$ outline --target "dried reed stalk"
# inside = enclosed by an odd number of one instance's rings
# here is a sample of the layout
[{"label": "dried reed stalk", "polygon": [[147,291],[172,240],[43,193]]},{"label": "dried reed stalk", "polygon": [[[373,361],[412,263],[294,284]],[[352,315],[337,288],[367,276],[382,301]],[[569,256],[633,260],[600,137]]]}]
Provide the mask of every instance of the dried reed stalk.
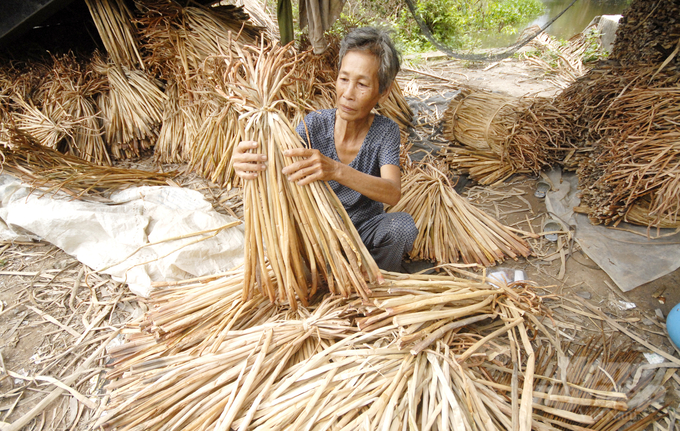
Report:
[{"label": "dried reed stalk", "polygon": [[454,263],[461,260],[467,264],[474,263],[490,266],[509,257],[516,259],[520,256],[528,256],[532,253],[527,243],[491,217],[470,204],[456,193],[443,171],[444,166],[431,163],[424,163],[419,166],[415,165],[402,176],[402,198],[399,204],[389,208],[388,212],[406,212],[412,215],[419,231],[410,255],[413,259],[424,259],[433,260],[439,263]]},{"label": "dried reed stalk", "polygon": [[85,0],[94,21],[100,36],[109,55],[112,60],[117,66],[132,69],[138,66],[144,70],[144,63],[138,49],[138,44],[132,24],[133,17],[123,0]]},{"label": "dried reed stalk", "polygon": [[75,156],[60,153],[54,150],[33,142],[31,137],[16,130],[11,130],[9,146],[0,150],[2,157],[2,171],[15,176],[35,187],[48,193],[62,191],[76,198],[92,196],[105,197],[112,191],[132,186],[147,185],[167,185],[167,180],[173,177],[174,173],[160,173],[100,166],[85,161]]}]

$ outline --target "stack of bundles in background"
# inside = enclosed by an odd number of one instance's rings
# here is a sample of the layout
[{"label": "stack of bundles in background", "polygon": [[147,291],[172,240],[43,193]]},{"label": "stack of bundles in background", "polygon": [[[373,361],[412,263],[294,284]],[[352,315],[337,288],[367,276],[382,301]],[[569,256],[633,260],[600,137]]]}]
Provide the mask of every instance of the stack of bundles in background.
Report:
[{"label": "stack of bundles in background", "polygon": [[519,237],[492,217],[472,205],[464,198],[457,194],[445,173],[447,169],[445,164],[432,161],[410,166],[402,176],[402,198],[396,206],[388,208],[388,212],[407,212],[412,216],[419,231],[409,257],[418,260],[432,260],[440,264],[463,262],[469,264],[492,266],[510,257],[516,260],[519,256],[528,257],[532,252],[527,242]]},{"label": "stack of bundles in background", "polygon": [[79,157],[84,160],[100,164],[110,164],[110,158],[102,135],[103,131],[95,98],[107,89],[106,80],[92,69],[91,65],[81,62],[71,54],[59,57],[51,57],[51,65],[42,64],[36,69],[25,70],[26,74],[18,73],[9,93],[6,106],[10,112],[6,120],[19,131],[31,136],[43,145]]},{"label": "stack of bundles in background", "polygon": [[[229,161],[234,143],[241,139],[233,120],[244,112],[229,105],[220,93],[223,77],[219,75],[224,55],[237,62],[239,50],[246,46],[257,46],[266,33],[250,23],[242,8],[231,5],[206,7],[193,3],[185,7],[174,1],[138,0],[134,11],[129,10],[123,0],[88,0],[87,4],[108,54],[106,59],[96,53],[87,58],[54,58],[44,62],[21,65],[22,73],[11,73],[12,65],[4,64],[0,73],[0,138],[7,143],[10,135],[1,131],[18,127],[37,142],[101,164],[110,164],[112,160],[135,157],[153,148],[158,163],[188,162],[189,168],[220,185],[229,184],[232,178]],[[312,110],[334,107],[334,86],[337,73],[338,43],[336,39],[322,56],[313,56],[311,52],[297,53],[291,46],[287,55],[296,56],[307,55],[306,61],[297,62],[295,72],[288,77],[295,85],[286,87],[286,115],[291,122]],[[404,131],[410,124],[411,113],[399,89],[396,85],[388,100],[381,108],[382,113],[398,121]]]},{"label": "stack of bundles in background", "polygon": [[676,227],[680,226],[680,130],[680,71],[671,69],[628,67],[601,67],[592,71],[559,97],[557,103],[577,113],[574,130],[581,133],[576,139],[592,143],[593,150],[582,162],[578,170],[582,200],[579,210],[588,214],[592,223],[617,224],[622,221],[645,225],[663,227]]},{"label": "stack of bundles in background", "polygon": [[[249,299],[242,298],[243,272],[237,271],[213,282],[194,281],[155,290],[149,301],[149,312],[126,327],[127,343],[108,349],[114,360],[107,377],[110,402],[98,424],[110,429],[254,430],[263,429],[318,430],[327,429],[350,430],[455,429],[459,430],[600,429],[642,429],[646,423],[662,417],[660,409],[649,415],[645,409],[664,396],[663,386],[650,384],[656,373],[645,373],[632,387],[628,387],[642,354],[621,345],[616,355],[594,341],[579,347],[561,344],[555,328],[563,324],[550,319],[540,291],[521,282],[495,289],[486,284],[444,276],[386,275],[386,284],[374,287],[371,302],[353,294],[347,299],[328,295],[297,311],[275,305],[255,291]],[[632,396],[646,386],[655,389],[643,397]]]},{"label": "stack of bundles in background", "polygon": [[[619,62],[600,63],[553,99],[537,99],[506,114],[506,101],[496,96],[480,95],[492,109],[482,109],[466,101],[469,96],[466,92],[453,101],[445,119],[449,139],[458,147],[445,149],[447,159],[453,167],[468,173],[483,185],[505,180],[515,172],[537,172],[541,169],[556,165],[578,172],[582,201],[578,210],[587,214],[593,223],[615,224],[624,221],[647,226],[664,227],[680,227],[680,150],[677,143],[680,135],[680,99],[678,95],[680,44],[677,38],[680,22],[668,19],[678,11],[677,2],[663,0],[656,3],[637,1],[624,13],[612,55]],[[480,136],[488,148],[478,144]]]},{"label": "stack of bundles in background", "polygon": [[503,181],[516,172],[527,172],[527,168],[521,167],[517,168],[508,156],[507,140],[517,121],[521,110],[525,108],[529,102],[522,99],[479,90],[464,89],[450,101],[448,109],[444,113],[444,137],[452,142],[462,146],[451,146],[442,150],[452,167],[466,172],[474,179],[483,184],[490,184]]}]

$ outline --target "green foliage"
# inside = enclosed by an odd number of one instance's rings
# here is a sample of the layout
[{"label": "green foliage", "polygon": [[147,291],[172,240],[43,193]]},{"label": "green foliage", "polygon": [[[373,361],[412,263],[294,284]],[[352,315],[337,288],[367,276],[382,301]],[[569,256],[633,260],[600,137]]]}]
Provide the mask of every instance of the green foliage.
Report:
[{"label": "green foliage", "polygon": [[[519,27],[542,13],[543,6],[540,0],[420,0],[417,5],[420,15],[429,26],[435,38],[446,46],[455,49],[469,49],[479,47],[483,39],[494,34],[516,34]],[[409,51],[419,51],[434,49],[420,32],[419,28],[407,8],[403,8],[397,18],[397,26],[402,49]]]},{"label": "green foliage", "polygon": [[609,54],[606,50],[603,49],[599,41],[600,36],[600,32],[595,28],[591,28],[583,33],[585,37],[585,49],[583,53],[582,58],[583,63],[593,62],[607,58]]},{"label": "green foliage", "polygon": [[[478,47],[487,36],[516,34],[520,27],[542,13],[543,6],[540,0],[414,0],[421,16],[429,26],[437,40],[453,49],[470,49]],[[376,26],[393,30],[393,39],[399,50],[404,53],[428,51],[435,49],[423,35],[405,3],[401,1],[397,2],[390,0],[348,0],[340,17],[329,32],[341,37],[350,29],[367,25]]]}]

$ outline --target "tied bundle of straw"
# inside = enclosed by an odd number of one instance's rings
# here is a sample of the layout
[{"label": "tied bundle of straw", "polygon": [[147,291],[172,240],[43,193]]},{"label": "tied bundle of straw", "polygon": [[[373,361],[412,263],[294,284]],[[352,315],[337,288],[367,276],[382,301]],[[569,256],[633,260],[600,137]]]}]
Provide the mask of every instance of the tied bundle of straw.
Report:
[{"label": "tied bundle of straw", "polygon": [[413,165],[402,177],[402,199],[396,206],[388,208],[388,212],[406,212],[412,215],[419,231],[410,254],[411,258],[434,260],[439,263],[455,263],[462,259],[465,264],[475,263],[487,266],[491,266],[509,257],[516,259],[520,256],[528,257],[532,252],[526,242],[496,220],[472,205],[456,193],[446,175],[442,172],[443,166],[436,167],[434,163],[424,163],[420,165]]},{"label": "tied bundle of straw", "polygon": [[131,68],[138,66],[144,70],[144,62],[141,57],[137,46],[138,42],[131,22],[133,17],[123,0],[85,0],[103,43],[111,59],[116,65]]},{"label": "tied bundle of straw", "polygon": [[163,119],[163,110],[167,97],[159,88],[160,83],[152,81],[147,75],[140,71],[98,62],[96,69],[107,76],[109,85],[109,92],[101,95],[98,100],[99,107],[102,111],[104,118],[105,139],[113,156],[118,159],[140,155],[142,151],[151,147],[152,139],[156,137],[160,125]]},{"label": "tied bundle of straw", "polygon": [[59,104],[46,104],[42,110],[32,104],[21,99],[17,98],[16,103],[23,111],[13,113],[13,117],[18,129],[25,133],[30,135],[43,145],[49,148],[56,149],[61,141],[67,136],[72,137],[74,129],[77,127],[79,120],[70,118],[66,113],[63,106]]},{"label": "tied bundle of straw", "polygon": [[490,93],[466,90],[452,100],[445,114],[445,135],[450,141],[463,143],[464,147],[449,147],[442,150],[450,165],[467,173],[475,180],[484,185],[499,183],[516,173],[538,173],[541,169],[559,163],[573,168],[588,150],[569,143],[569,134],[573,132],[573,115],[548,98],[521,99]]},{"label": "tied bundle of straw", "polygon": [[492,153],[502,158],[506,156],[507,150],[505,145],[507,138],[518,118],[519,112],[528,105],[528,100],[483,91],[463,90],[451,100],[447,109],[444,114],[444,135],[448,140],[460,143],[472,149]]},{"label": "tied bundle of straw", "polygon": [[529,169],[521,169],[515,170],[506,158],[503,162],[498,155],[488,152],[474,150],[458,147],[445,147],[440,150],[440,154],[450,167],[451,169],[458,170],[465,172],[473,179],[483,185],[488,185],[500,183],[506,180],[516,173],[530,173]]},{"label": "tied bundle of straw", "polygon": [[[264,43],[258,48],[246,47],[239,54],[240,61],[231,63],[228,82],[229,99],[247,113],[240,116],[244,139],[259,142],[258,152],[268,155],[267,169],[254,180],[246,182],[244,189],[245,233],[245,270],[244,297],[250,297],[255,281],[272,301],[287,301],[294,309],[299,299],[305,305],[324,280],[331,292],[347,296],[354,290],[368,300],[369,290],[366,282],[374,283],[382,278],[379,269],[366,249],[340,202],[326,183],[315,182],[304,187],[287,181],[280,170],[293,161],[283,158],[283,150],[302,147],[302,141],[288,120],[275,109],[285,101],[277,99],[280,89],[294,72],[295,58],[287,58],[286,49],[275,46],[265,48]],[[311,290],[308,290],[308,274],[311,279]],[[274,277],[269,276],[268,266],[273,270]]]}]

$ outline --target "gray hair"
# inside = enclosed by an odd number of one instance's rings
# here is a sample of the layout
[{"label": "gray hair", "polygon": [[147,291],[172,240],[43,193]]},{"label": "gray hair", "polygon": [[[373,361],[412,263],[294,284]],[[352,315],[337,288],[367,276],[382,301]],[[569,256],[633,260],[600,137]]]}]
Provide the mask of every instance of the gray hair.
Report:
[{"label": "gray hair", "polygon": [[395,78],[400,69],[400,56],[389,36],[385,31],[377,29],[373,27],[365,27],[354,29],[341,40],[338,67],[340,67],[343,59],[347,52],[352,51],[366,51],[376,56],[379,60],[380,64],[378,73],[379,83],[379,92],[383,94]]}]

